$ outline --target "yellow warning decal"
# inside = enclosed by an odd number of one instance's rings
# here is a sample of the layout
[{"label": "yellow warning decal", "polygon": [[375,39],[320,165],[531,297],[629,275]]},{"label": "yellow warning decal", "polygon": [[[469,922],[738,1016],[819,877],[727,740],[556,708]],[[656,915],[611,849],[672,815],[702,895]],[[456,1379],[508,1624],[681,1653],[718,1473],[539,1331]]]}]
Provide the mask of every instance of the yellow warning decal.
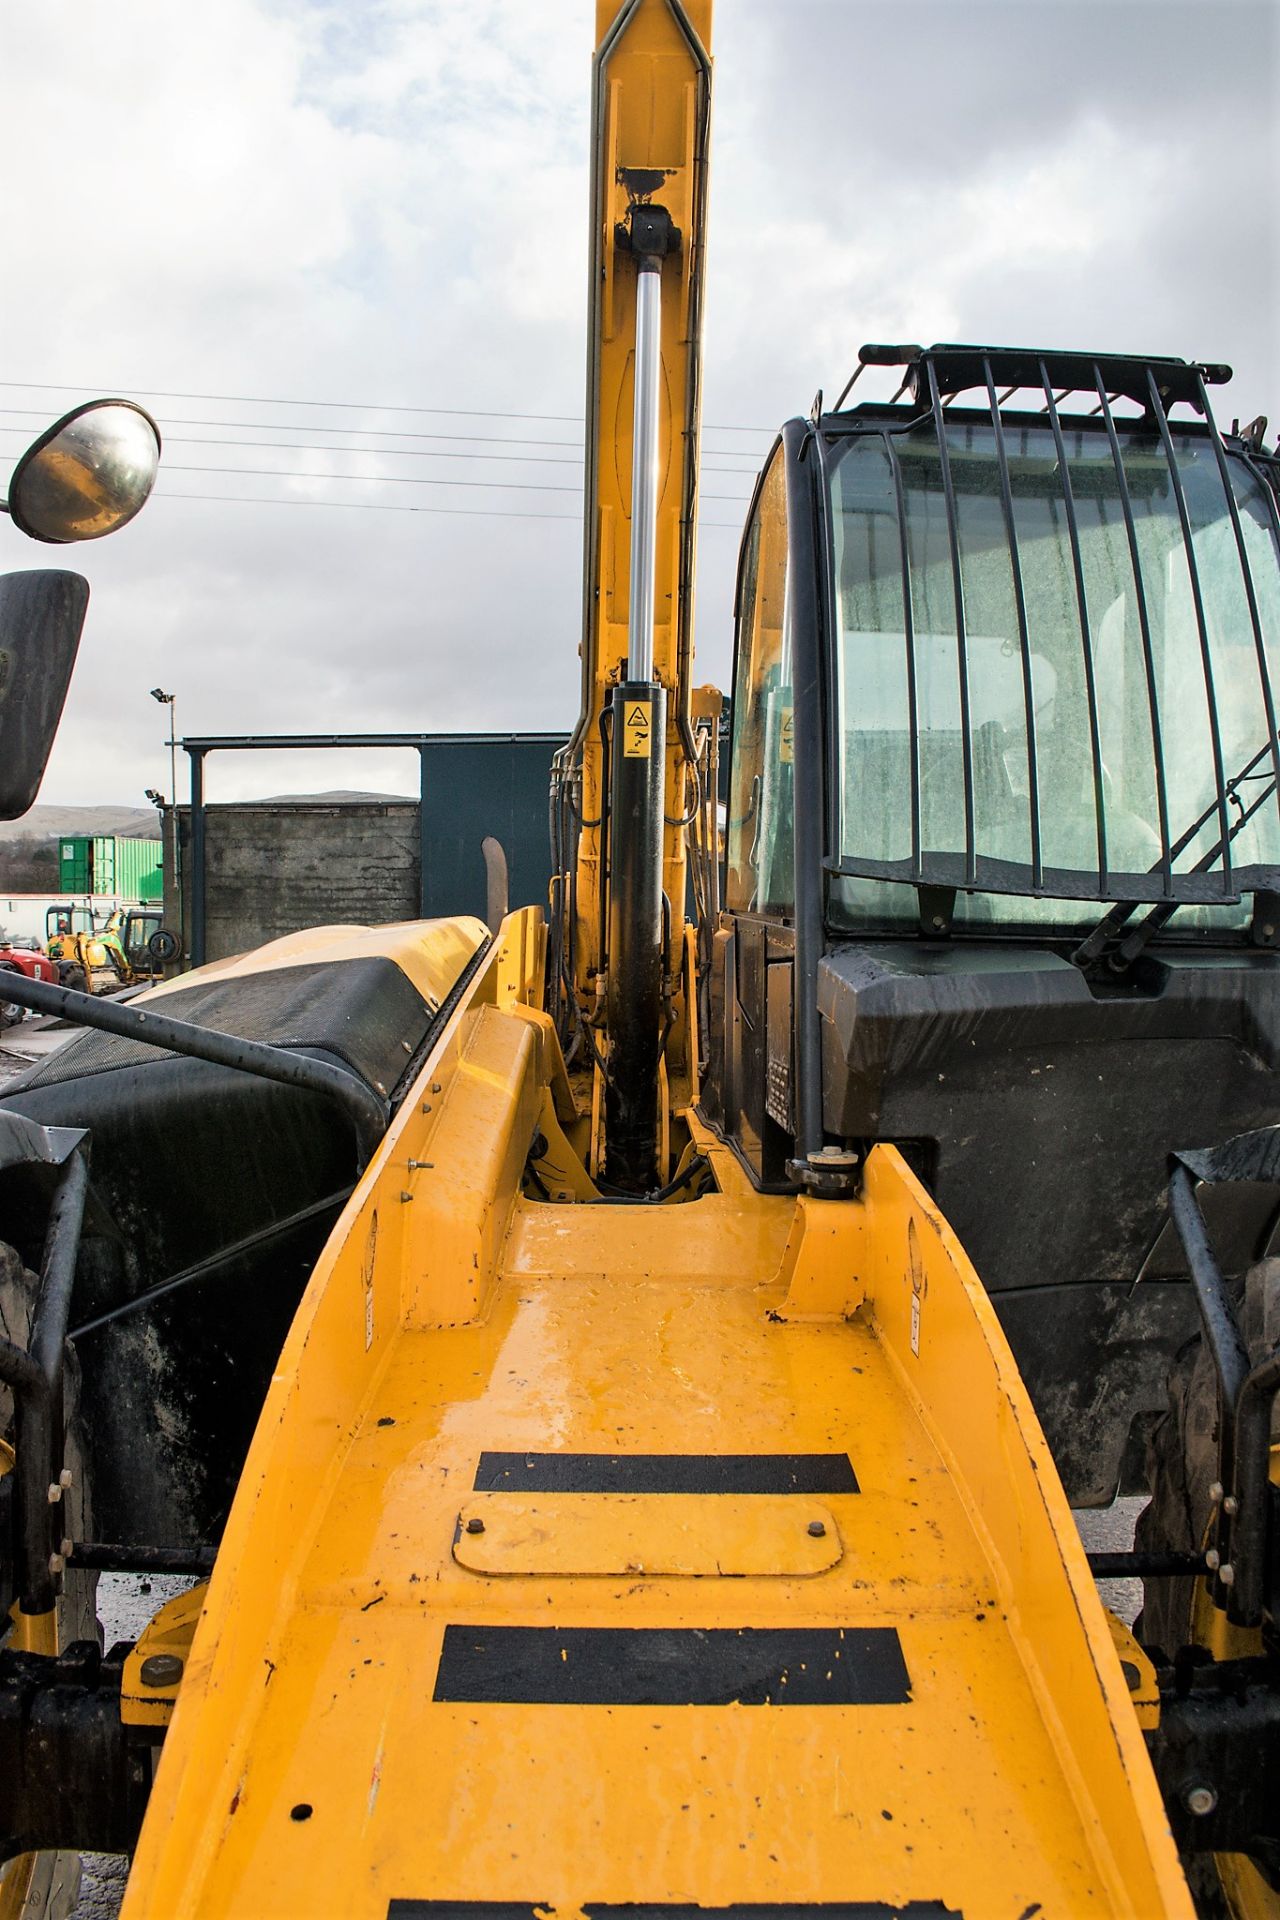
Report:
[{"label": "yellow warning decal", "polygon": [[793,760],[793,706],[787,705],[781,708],[779,744],[779,756],[781,764],[791,764]]},{"label": "yellow warning decal", "polygon": [[651,728],[651,701],[637,699],[627,702],[624,715],[623,744],[624,757],[635,757],[648,758],[650,754]]}]

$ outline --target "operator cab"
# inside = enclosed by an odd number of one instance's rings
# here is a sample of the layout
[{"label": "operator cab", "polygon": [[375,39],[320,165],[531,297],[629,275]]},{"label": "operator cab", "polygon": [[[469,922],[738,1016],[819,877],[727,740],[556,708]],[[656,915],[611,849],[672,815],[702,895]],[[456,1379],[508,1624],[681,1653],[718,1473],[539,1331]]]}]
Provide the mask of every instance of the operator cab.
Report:
[{"label": "operator cab", "polygon": [[[703,1104],[762,1186],[814,1185],[815,1152],[893,1140],[925,1179],[992,1293],[1073,1500],[1100,1503],[1138,1480],[1144,1426],[1163,1401],[1169,1356],[1196,1325],[1184,1264],[1162,1229],[1169,1143],[1198,1147],[1274,1120],[1274,1071],[1280,1055],[1280,764],[1273,689],[1280,677],[1279,463],[1261,450],[1262,424],[1221,435],[1206,395],[1230,370],[1165,360],[938,346],[864,349],[860,366],[893,364],[902,376],[897,397],[788,424],[759,481],[740,556],[724,902],[712,991],[718,1008]],[[1270,1249],[1273,1201],[1237,1188],[1229,1201],[1238,1270]]]},{"label": "operator cab", "polygon": [[76,905],[57,905],[46,908],[46,942],[81,935],[92,936],[97,932],[97,923],[93,913],[89,908]]}]

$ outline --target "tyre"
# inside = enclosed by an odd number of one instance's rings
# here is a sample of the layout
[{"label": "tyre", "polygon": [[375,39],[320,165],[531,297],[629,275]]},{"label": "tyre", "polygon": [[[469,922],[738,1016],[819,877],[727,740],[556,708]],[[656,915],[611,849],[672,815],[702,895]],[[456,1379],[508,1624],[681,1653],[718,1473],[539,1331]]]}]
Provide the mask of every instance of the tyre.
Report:
[{"label": "tyre", "polygon": [[[1196,1551],[1203,1545],[1212,1510],[1210,1489],[1217,1477],[1218,1414],[1216,1376],[1210,1352],[1198,1334],[1179,1351],[1169,1374],[1169,1407],[1153,1429],[1147,1451],[1147,1476],[1152,1498],[1136,1524],[1135,1547],[1141,1551]],[[1144,1582],[1144,1603],[1139,1625],[1143,1642],[1172,1658],[1191,1639],[1197,1577],[1152,1579]]]},{"label": "tyre", "polygon": [[[1179,1351],[1169,1374],[1169,1408],[1154,1427],[1148,1447],[1147,1470],[1151,1499],[1138,1521],[1134,1544],[1140,1551],[1199,1550],[1205,1545],[1213,1508],[1210,1491],[1218,1475],[1218,1409],[1216,1371],[1206,1342],[1198,1334]],[[1278,1920],[1280,1897],[1244,1855],[1203,1853],[1182,1857],[1200,1920]],[[1143,1644],[1172,1658],[1183,1645],[1208,1645],[1215,1619],[1200,1577],[1152,1579],[1144,1583],[1144,1607],[1135,1629]],[[1254,1362],[1280,1342],[1280,1259],[1267,1259],[1252,1267],[1246,1279],[1243,1328]]]},{"label": "tyre", "polygon": [[21,1022],[25,1016],[25,1009],[13,1002],[7,1001],[3,994],[4,974],[16,975],[21,971],[9,962],[0,963],[0,1029]]},{"label": "tyre", "polygon": [[69,989],[84,992],[89,990],[88,976],[84,966],[78,962],[58,962],[59,984]]},{"label": "tyre", "polygon": [[[0,1912],[17,1920],[69,1920],[78,1902],[81,1877],[80,1855],[70,1850],[47,1850],[17,1857],[0,1866]],[[12,1246],[0,1241],[0,1334],[26,1350],[29,1343],[31,1319],[38,1281]],[[65,1376],[68,1413],[66,1461],[72,1472],[72,1485],[64,1497],[67,1531],[75,1538],[91,1537],[84,1454],[76,1411],[79,1378],[71,1359]],[[97,1575],[79,1569],[66,1572],[56,1614],[58,1647],[66,1647],[72,1640],[101,1639],[96,1614]],[[0,1384],[0,1435],[12,1440],[14,1410],[10,1388]]]},{"label": "tyre", "polygon": [[147,951],[151,959],[161,964],[168,964],[177,958],[180,948],[180,940],[170,929],[160,928],[151,935],[147,943]]}]

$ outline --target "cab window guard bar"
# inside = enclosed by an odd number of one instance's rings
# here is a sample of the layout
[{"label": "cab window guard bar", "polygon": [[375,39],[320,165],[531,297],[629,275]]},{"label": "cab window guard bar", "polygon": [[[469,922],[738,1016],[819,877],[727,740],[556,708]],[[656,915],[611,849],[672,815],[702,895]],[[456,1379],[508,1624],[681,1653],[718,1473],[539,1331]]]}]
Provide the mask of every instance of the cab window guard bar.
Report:
[{"label": "cab window guard bar", "polygon": [[[824,441],[862,433],[878,438],[889,462],[900,550],[909,734],[911,847],[909,860],[842,854],[827,861],[827,872],[931,887],[1130,903],[1232,905],[1245,893],[1280,891],[1280,867],[1266,864],[1233,865],[1231,848],[1242,825],[1260,810],[1257,795],[1246,806],[1238,790],[1269,758],[1270,776],[1263,799],[1280,796],[1280,757],[1274,689],[1259,604],[1232,475],[1232,462],[1259,481],[1272,539],[1280,550],[1280,515],[1270,460],[1252,458],[1246,442],[1228,453],[1206,390],[1231,378],[1229,366],[1162,358],[945,345],[863,347],[854,380],[865,366],[904,367],[900,389],[914,405],[870,404],[845,417],[822,415],[817,426]],[[1030,392],[1043,399],[1033,414],[1021,409],[1008,417],[1046,423],[1053,438],[1060,489],[1053,502],[1063,515],[1081,643],[1096,831],[1097,865],[1085,870],[1044,863],[1030,624],[1019,552],[1003,403],[1013,394]],[[1030,844],[1028,861],[992,858],[977,851],[970,665],[957,495],[948,430],[962,418],[945,410],[969,389],[981,389],[987,404],[962,416],[990,420],[1012,580],[1023,688]],[[1077,505],[1064,434],[1062,403],[1073,394],[1094,402],[1086,414],[1070,414],[1070,430],[1104,434],[1129,558],[1152,748],[1160,858],[1145,872],[1114,871],[1108,848],[1100,710]],[[913,614],[907,506],[898,444],[904,434],[931,426],[937,444],[954,608],[963,792],[963,852],[926,851],[923,845],[917,641]],[[1157,439],[1186,563],[1206,703],[1215,797],[1196,823],[1171,825],[1156,653],[1133,499],[1120,435],[1137,427]],[[1243,767],[1226,767],[1205,600],[1189,509],[1169,421],[1171,407],[1188,405],[1205,425],[1178,424],[1177,431],[1208,435],[1239,563],[1265,717],[1265,745]],[[1173,863],[1216,811],[1217,845],[1191,871],[1175,872]],[[1141,408],[1141,420],[1115,414],[1119,398]]]}]

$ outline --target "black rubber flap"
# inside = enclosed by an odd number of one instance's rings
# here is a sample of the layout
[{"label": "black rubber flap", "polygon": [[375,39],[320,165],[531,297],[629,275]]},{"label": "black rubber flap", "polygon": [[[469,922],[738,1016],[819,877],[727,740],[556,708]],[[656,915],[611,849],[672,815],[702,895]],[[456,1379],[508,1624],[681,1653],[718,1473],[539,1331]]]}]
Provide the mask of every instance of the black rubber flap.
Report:
[{"label": "black rubber flap", "polygon": [[[432,1009],[393,960],[377,956],[309,964],[199,983],[166,995],[156,1006],[174,1018],[243,1038],[295,1049],[323,1051],[349,1066],[372,1086],[389,1092],[401,1077],[410,1057],[404,1041],[414,1050],[432,1021]],[[9,1087],[11,1094],[58,1084],[81,1077],[171,1058],[168,1050],[102,1033],[86,1031]]]}]

